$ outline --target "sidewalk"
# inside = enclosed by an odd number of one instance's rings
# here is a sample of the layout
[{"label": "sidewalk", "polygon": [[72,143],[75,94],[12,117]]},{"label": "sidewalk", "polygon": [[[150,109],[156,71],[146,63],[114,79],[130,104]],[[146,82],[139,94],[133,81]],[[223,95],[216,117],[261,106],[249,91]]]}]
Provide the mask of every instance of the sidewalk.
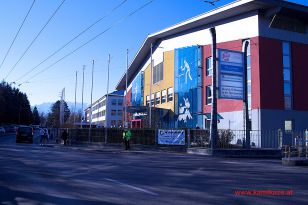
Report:
[{"label": "sidewalk", "polygon": [[182,148],[184,147],[179,147],[163,146],[151,145],[131,144],[131,149],[129,150],[125,150],[124,145],[125,144],[113,144],[93,143],[73,144],[64,146],[63,144],[49,143],[46,145],[49,147],[53,147],[61,149],[62,148],[66,149],[79,150],[88,151],[107,152],[120,153],[124,152],[137,153],[150,153],[165,152],[182,153],[186,153],[186,149]]}]

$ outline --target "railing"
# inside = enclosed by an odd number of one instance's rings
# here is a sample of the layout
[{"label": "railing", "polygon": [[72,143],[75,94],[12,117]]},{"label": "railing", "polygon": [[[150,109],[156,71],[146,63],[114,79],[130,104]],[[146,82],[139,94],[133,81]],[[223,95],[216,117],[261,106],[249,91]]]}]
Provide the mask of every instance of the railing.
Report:
[{"label": "railing", "polygon": [[[252,149],[257,148],[272,148],[279,149],[287,145],[293,146],[301,142],[306,148],[308,144],[308,131],[288,132],[284,132],[280,130],[252,130],[250,133],[250,146]],[[66,129],[68,133],[69,138],[68,140],[69,144],[88,143],[122,143],[123,141],[122,137],[123,129],[111,128],[92,128],[91,131],[87,128],[75,128],[73,129]],[[244,130],[219,130],[218,133],[217,144],[217,148],[226,149],[240,149],[246,147],[246,138]],[[209,130],[197,129],[186,129],[186,147],[199,147],[210,148],[211,143]],[[157,129],[130,129],[132,133],[131,143],[136,144],[153,145],[157,144]],[[65,129],[50,129],[50,138],[57,143],[61,143],[61,135]]]}]

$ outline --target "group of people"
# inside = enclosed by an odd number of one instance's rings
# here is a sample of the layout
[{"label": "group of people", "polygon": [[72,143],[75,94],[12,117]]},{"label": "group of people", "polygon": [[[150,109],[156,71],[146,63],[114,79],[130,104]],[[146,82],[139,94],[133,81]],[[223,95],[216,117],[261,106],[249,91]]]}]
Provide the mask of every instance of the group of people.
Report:
[{"label": "group of people", "polygon": [[[130,130],[128,129],[124,129],[123,132],[123,138],[125,146],[125,150],[129,150],[130,148],[130,140],[132,136],[132,134]],[[65,130],[64,130],[61,135],[61,139],[63,140],[63,144],[66,145],[67,145],[68,137],[68,132]]]}]

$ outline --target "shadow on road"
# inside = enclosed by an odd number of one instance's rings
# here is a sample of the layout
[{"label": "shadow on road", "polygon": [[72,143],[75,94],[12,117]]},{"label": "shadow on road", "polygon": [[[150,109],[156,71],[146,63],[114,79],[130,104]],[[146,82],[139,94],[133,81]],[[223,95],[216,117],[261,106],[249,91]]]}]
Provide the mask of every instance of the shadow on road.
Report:
[{"label": "shadow on road", "polygon": [[51,204],[72,205],[85,205],[83,204],[99,205],[103,204],[108,205],[117,205],[119,204],[102,201],[93,201],[74,199],[56,196],[52,196],[44,194],[38,193],[25,192],[25,191],[12,190],[6,187],[2,186],[0,186],[0,204],[11,204],[15,205],[22,204],[44,204],[44,203],[48,204],[53,203]]}]

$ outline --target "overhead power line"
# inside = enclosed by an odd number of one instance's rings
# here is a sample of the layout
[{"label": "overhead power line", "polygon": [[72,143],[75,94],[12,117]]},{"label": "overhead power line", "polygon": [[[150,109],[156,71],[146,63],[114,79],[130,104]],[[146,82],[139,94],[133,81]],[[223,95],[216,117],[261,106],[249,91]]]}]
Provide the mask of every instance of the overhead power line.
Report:
[{"label": "overhead power line", "polygon": [[41,74],[49,69],[61,61],[74,53],[86,45],[95,40],[102,35],[111,29],[116,25],[119,24],[128,18],[132,16],[138,12],[143,9],[154,1],[155,0],[151,0],[149,1],[138,8],[130,13],[126,16],[123,17],[117,21],[112,24],[107,28],[103,31],[92,38],[83,44],[78,47],[61,58],[50,65],[34,75],[26,80],[27,81],[29,81],[34,78],[40,74]]},{"label": "overhead power line", "polygon": [[18,81],[23,78],[30,74],[32,72],[41,65],[52,57],[56,54],[62,50],[79,37],[94,26],[104,19],[110,15],[119,8],[126,2],[129,0],[123,0],[123,1],[107,13],[107,14],[100,18],[85,29],[78,34],[65,44],[55,51],[34,67],[26,73],[23,75],[22,75],[16,80],[14,81]]},{"label": "overhead power line", "polygon": [[62,0],[62,1],[55,11],[53,12],[51,16],[42,28],[38,33],[36,36],[29,45],[18,60],[10,70],[8,74],[6,75],[5,79],[7,78],[16,67],[28,51],[40,35],[49,23],[53,18],[58,11],[64,3],[67,0]]},{"label": "overhead power line", "polygon": [[17,37],[19,34],[27,18],[34,5],[35,1],[36,0],[33,0],[33,1],[27,13],[22,22],[22,23],[19,28],[16,34],[15,35],[15,36],[9,47],[9,48],[6,53],[4,58],[1,63],[0,68],[0,70],[5,61],[12,47],[15,42],[15,41],[17,38]]}]

